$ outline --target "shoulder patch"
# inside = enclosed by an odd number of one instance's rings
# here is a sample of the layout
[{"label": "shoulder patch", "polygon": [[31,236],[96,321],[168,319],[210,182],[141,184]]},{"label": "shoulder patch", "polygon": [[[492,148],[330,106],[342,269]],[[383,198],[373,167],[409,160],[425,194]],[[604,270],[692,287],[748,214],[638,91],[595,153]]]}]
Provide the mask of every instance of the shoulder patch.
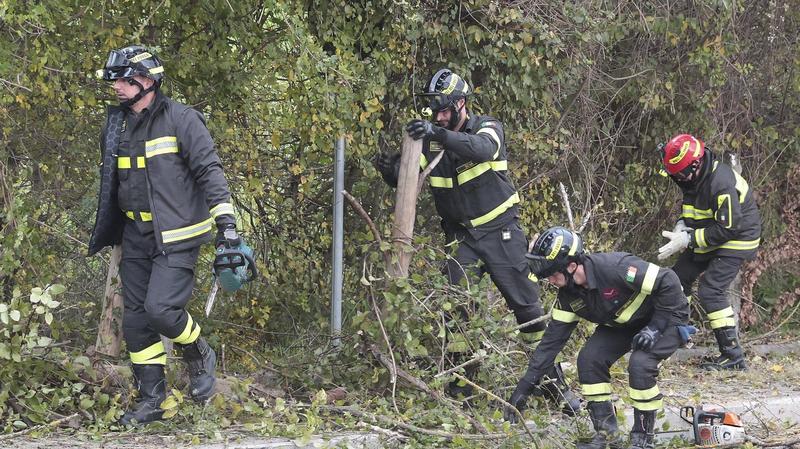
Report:
[{"label": "shoulder patch", "polygon": [[482,128],[488,128],[486,127],[496,128],[499,126],[498,122],[494,121],[487,121],[480,124],[479,129]]},{"label": "shoulder patch", "polygon": [[632,265],[628,267],[625,279],[629,282],[633,283],[635,279],[638,270],[636,267]]}]

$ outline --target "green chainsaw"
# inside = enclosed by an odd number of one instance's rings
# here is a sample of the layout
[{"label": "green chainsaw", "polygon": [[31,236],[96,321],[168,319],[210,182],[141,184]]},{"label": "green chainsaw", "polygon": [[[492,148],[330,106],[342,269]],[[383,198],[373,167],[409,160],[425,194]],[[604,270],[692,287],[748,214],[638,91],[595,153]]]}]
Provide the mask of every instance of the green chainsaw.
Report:
[{"label": "green chainsaw", "polygon": [[220,285],[225,292],[234,293],[258,276],[258,272],[254,258],[253,250],[240,238],[234,229],[228,229],[224,231],[225,239],[220,241],[215,250],[215,257],[212,265],[213,283],[205,305],[205,315],[209,316],[213,307],[218,289]]}]

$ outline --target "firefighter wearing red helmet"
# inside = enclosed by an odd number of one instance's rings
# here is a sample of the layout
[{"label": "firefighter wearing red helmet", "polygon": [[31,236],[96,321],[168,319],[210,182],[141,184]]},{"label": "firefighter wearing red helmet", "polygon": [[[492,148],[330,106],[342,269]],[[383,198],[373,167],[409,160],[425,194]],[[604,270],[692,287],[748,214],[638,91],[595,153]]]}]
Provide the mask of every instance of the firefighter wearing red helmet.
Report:
[{"label": "firefighter wearing red helmet", "polygon": [[683,194],[682,213],[673,230],[661,232],[670,241],[659,249],[658,260],[664,260],[675,254],[680,254],[672,269],[678,274],[687,297],[691,294],[694,282],[699,279],[697,295],[704,309],[719,346],[721,355],[702,364],[705,369],[746,369],[744,354],[739,342],[734,312],[727,296],[727,289],[737,274],[743,261],[754,257],[760,242],[761,218],[747,181],[709,150],[700,139],[688,134],[679,134],[661,147],[662,162],[671,179],[681,188]]}]

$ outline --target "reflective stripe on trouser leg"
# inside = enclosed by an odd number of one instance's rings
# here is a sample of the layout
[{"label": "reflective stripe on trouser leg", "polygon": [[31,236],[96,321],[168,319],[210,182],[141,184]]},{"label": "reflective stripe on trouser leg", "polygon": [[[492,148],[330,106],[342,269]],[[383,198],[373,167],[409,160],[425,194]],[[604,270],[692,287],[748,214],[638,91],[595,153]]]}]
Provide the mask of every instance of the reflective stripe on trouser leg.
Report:
[{"label": "reflective stripe on trouser leg", "polygon": [[723,309],[708,313],[707,316],[711,328],[716,329],[726,327],[736,327],[735,315],[732,307],[729,306]]},{"label": "reflective stripe on trouser leg", "polygon": [[190,314],[189,315],[187,311],[187,320],[186,325],[182,333],[176,337],[172,339],[175,343],[182,344],[190,344],[196,341],[200,334],[200,326],[194,322]]},{"label": "reflective stripe on trouser leg", "polygon": [[587,384],[581,384],[581,390],[583,395],[587,402],[602,402],[611,400],[611,384],[608,382],[601,382],[603,383]]},{"label": "reflective stripe on trouser leg", "polygon": [[629,387],[629,395],[633,402],[634,408],[645,411],[660,410],[663,406],[662,396],[659,389],[658,385],[654,385],[653,387],[647,389],[641,390]]},{"label": "reflective stripe on trouser leg", "polygon": [[165,365],[167,358],[163,343],[160,340],[157,342],[140,351],[134,352],[130,352],[130,358],[132,363],[141,365],[148,364],[154,364]]}]

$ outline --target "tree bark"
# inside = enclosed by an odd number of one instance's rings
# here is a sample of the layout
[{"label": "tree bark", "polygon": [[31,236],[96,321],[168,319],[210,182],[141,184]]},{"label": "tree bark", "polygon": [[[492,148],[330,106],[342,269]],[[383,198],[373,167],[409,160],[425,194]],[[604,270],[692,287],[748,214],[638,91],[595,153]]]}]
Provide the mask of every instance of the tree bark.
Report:
[{"label": "tree bark", "polygon": [[102,310],[95,347],[96,352],[115,358],[119,357],[122,334],[123,304],[122,286],[119,274],[119,265],[121,257],[121,245],[115,245],[112,250],[110,263],[107,278]]},{"label": "tree bark", "polygon": [[390,276],[395,278],[408,276],[408,270],[413,252],[412,241],[416,210],[417,190],[419,175],[419,162],[422,149],[422,141],[413,139],[404,133],[402,144],[398,185],[396,195],[394,224],[392,232],[392,240],[394,247],[393,261],[388,265],[388,272]]}]

